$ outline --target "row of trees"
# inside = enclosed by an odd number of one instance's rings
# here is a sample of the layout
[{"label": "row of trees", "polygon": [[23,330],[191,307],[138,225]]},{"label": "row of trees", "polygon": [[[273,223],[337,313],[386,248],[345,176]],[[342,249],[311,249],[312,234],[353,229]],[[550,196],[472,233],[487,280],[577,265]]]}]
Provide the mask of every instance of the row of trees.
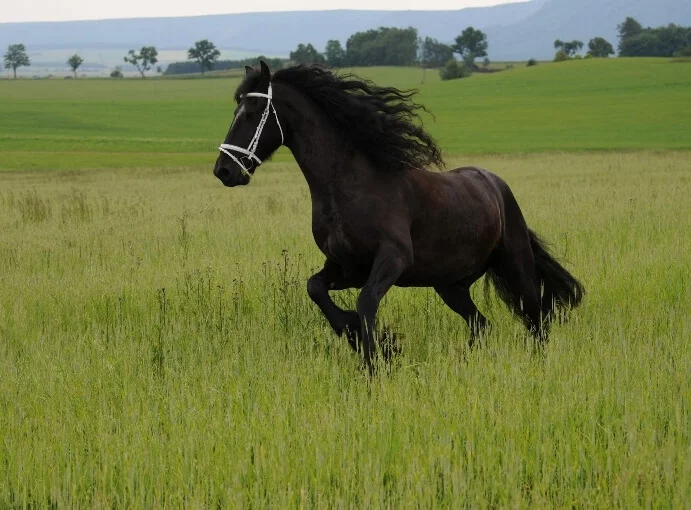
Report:
[{"label": "row of trees", "polygon": [[[405,28],[385,27],[355,33],[348,39],[344,49],[339,40],[329,40],[323,53],[319,52],[311,43],[300,43],[294,51],[290,52],[290,60],[295,63],[308,64],[326,64],[332,67],[384,65],[402,66],[419,65],[424,69],[444,67],[441,72],[443,79],[462,77],[478,69],[476,59],[487,56],[488,44],[486,33],[469,26],[449,46],[431,37],[420,38],[416,29],[412,27]],[[618,51],[620,56],[651,56],[656,57],[691,56],[691,27],[684,27],[672,24],[656,28],[644,27],[633,18],[627,17],[623,23],[618,25],[619,39]],[[207,70],[239,68],[257,59],[217,61],[221,53],[211,41],[206,39],[195,42],[188,50],[188,62],[172,63],[165,74],[188,73],[198,69],[203,75]],[[158,61],[158,52],[154,46],[143,46],[137,53],[132,48],[124,58],[125,62],[135,67],[143,78]],[[13,70],[15,79],[17,68],[30,65],[30,59],[23,44],[10,44],[4,58],[4,68]],[[584,45],[581,40],[565,41],[558,39],[553,43],[556,50],[555,62],[577,57]],[[607,57],[615,54],[613,45],[600,36],[589,40],[587,57]],[[78,69],[85,61],[76,53],[66,61],[76,78]],[[282,59],[271,59],[274,68],[280,66]],[[122,77],[119,67],[111,76]],[[454,54],[460,55],[462,64],[455,59]],[[485,57],[485,68],[490,63]]]},{"label": "row of trees", "polygon": [[[576,40],[565,42],[557,38],[554,43],[554,47],[557,51],[554,60],[558,62],[577,57],[584,45],[582,41]],[[611,43],[601,37],[595,37],[588,42],[588,51],[585,57],[598,58],[606,58],[615,53]]]},{"label": "row of trees", "polygon": [[[31,65],[29,56],[24,45],[25,44],[12,44],[8,46],[8,50],[4,57],[4,68],[13,70],[14,77],[16,80],[16,72],[17,68]],[[77,54],[73,54],[67,61],[67,66],[71,69],[76,79],[77,76],[77,69],[83,64],[83,59]]]},{"label": "row of trees", "polygon": [[[192,59],[200,68],[203,75],[205,70],[212,69],[216,60],[220,57],[220,52],[214,44],[205,39],[197,42],[188,51],[188,58]],[[123,60],[136,68],[143,78],[147,77],[145,73],[151,69],[158,61],[158,50],[153,46],[144,46],[137,52],[131,48]],[[10,44],[4,58],[4,68],[13,70],[15,80],[17,68],[32,65],[24,44]],[[77,71],[84,61],[80,55],[74,54],[66,61],[67,65],[77,78]],[[123,77],[118,67],[111,75],[111,77]]]},{"label": "row of trees", "polygon": [[[622,57],[658,57],[691,56],[691,27],[687,27],[671,24],[654,28],[649,27],[645,28],[634,18],[627,17],[625,21],[617,26],[619,42],[618,47],[618,55]],[[557,51],[555,61],[567,60],[576,57],[583,47],[583,42],[577,40],[564,42],[558,39],[554,43],[554,47]],[[612,44],[601,37],[595,37],[589,41],[586,57],[607,57],[616,54]]]},{"label": "row of trees", "polygon": [[[264,60],[270,68],[275,69],[282,68],[286,60],[285,58],[279,58],[267,57],[263,55],[255,57],[243,59],[214,60],[211,69],[218,71],[234,69],[242,69],[244,65],[252,66],[256,65],[259,60]],[[163,75],[174,75],[194,73],[200,72],[201,68],[201,64],[196,61],[190,60],[186,61],[169,63]],[[204,68],[208,71],[208,67]]]},{"label": "row of trees", "polygon": [[326,64],[332,67],[381,65],[394,65],[407,66],[419,64],[423,67],[441,67],[454,58],[454,54],[459,54],[468,67],[474,68],[476,59],[487,56],[488,43],[486,33],[469,26],[455,39],[454,44],[448,45],[430,37],[420,38],[416,29],[412,27],[404,29],[392,27],[381,27],[379,28],[355,33],[348,39],[344,49],[339,40],[329,40],[322,54],[310,43],[301,43],[289,55],[290,60],[299,64]]},{"label": "row of trees", "polygon": [[673,24],[653,28],[649,27],[645,28],[634,18],[628,17],[623,23],[618,25],[619,39],[618,49],[620,56],[631,57],[658,57],[691,56],[691,27],[684,27]]}]

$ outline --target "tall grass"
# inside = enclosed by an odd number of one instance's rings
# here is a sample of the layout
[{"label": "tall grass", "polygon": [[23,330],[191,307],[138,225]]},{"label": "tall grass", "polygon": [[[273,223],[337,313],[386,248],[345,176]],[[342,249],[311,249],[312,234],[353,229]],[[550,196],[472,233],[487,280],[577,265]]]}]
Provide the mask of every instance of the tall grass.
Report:
[{"label": "tall grass", "polygon": [[[59,173],[29,172],[0,174],[0,507],[393,507],[567,507],[684,508],[691,499],[691,296],[688,279],[691,272],[690,161],[686,153],[607,154],[480,157],[453,163],[482,165],[502,175],[513,188],[529,224],[548,239],[587,288],[587,299],[569,322],[555,327],[545,353],[532,353],[521,325],[496,301],[485,302],[481,282],[472,291],[495,327],[476,350],[468,351],[466,324],[427,289],[394,289],[382,303],[381,321],[398,332],[401,351],[390,371],[369,381],[343,339],[336,338],[306,294],[305,279],[323,263],[310,235],[308,190],[294,164],[267,163],[247,189],[223,189],[206,166],[167,171],[160,168]],[[337,293],[343,306],[354,306],[355,292]]]}]

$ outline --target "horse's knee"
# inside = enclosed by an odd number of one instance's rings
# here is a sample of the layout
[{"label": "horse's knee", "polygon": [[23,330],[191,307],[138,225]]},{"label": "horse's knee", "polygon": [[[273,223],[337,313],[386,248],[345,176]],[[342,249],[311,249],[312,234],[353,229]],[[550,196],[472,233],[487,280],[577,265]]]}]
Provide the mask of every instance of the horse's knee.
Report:
[{"label": "horse's knee", "polygon": [[320,274],[315,274],[307,280],[307,284],[306,286],[309,297],[315,302],[319,300],[319,298],[323,296],[326,289],[326,286],[322,279]]}]

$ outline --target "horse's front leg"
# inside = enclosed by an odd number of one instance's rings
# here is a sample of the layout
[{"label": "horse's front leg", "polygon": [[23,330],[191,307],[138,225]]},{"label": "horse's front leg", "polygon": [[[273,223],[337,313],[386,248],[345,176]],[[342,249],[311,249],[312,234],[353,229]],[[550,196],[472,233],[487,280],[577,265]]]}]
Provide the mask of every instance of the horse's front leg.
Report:
[{"label": "horse's front leg", "polygon": [[389,243],[380,245],[375,256],[370,274],[358,298],[357,307],[361,325],[361,339],[365,362],[369,370],[373,371],[373,359],[375,352],[375,340],[374,336],[376,315],[380,301],[386,293],[396,282],[401,275],[412,263],[412,247],[408,250]]},{"label": "horse's front leg", "polygon": [[358,313],[352,310],[346,311],[337,306],[329,295],[329,290],[340,290],[355,287],[355,282],[347,282],[340,268],[335,264],[327,260],[323,269],[308,279],[307,286],[307,292],[312,300],[320,309],[336,334],[340,337],[344,332],[351,346],[357,353],[357,336],[360,331],[360,319]]}]

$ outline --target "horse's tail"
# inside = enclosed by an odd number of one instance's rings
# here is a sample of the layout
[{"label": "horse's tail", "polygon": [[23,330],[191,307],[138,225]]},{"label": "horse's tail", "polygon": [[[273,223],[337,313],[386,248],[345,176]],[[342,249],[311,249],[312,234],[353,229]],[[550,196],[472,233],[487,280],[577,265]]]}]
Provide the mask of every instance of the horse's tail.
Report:
[{"label": "horse's tail", "polygon": [[585,291],[583,285],[570,273],[560,263],[548,250],[544,241],[532,230],[528,229],[531,247],[533,252],[538,289],[542,291],[541,304],[543,316],[547,316],[555,309],[574,308],[578,307],[582,300]]},{"label": "horse's tail", "polygon": [[584,287],[550,252],[545,242],[533,231],[529,229],[516,200],[507,184],[500,179],[495,177],[497,185],[502,196],[505,227],[500,245],[493,254],[487,271],[488,281],[492,283],[499,297],[513,312],[522,317],[528,328],[538,330],[553,318],[552,314],[558,309],[575,308],[580,304],[584,295]]}]

